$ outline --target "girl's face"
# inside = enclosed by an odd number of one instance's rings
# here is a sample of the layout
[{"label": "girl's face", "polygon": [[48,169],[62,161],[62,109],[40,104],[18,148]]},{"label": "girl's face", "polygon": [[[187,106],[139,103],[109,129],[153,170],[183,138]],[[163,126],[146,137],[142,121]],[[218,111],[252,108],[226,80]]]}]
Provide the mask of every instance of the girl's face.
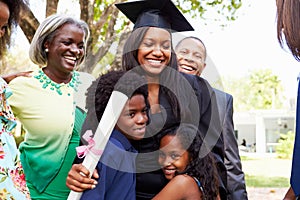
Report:
[{"label": "girl's face", "polygon": [[52,41],[45,43],[45,47],[49,50],[47,54],[48,56],[48,62],[47,67],[54,69],[58,71],[66,72],[67,73],[73,71],[77,63],[84,55],[84,31],[76,25],[72,24],[65,24],[59,29],[57,31]]},{"label": "girl's face", "polygon": [[3,37],[6,31],[8,25],[8,21],[10,14],[8,6],[3,2],[0,1],[0,12],[1,10],[0,15],[0,38]]},{"label": "girl's face", "polygon": [[163,70],[169,63],[171,58],[171,37],[170,33],[166,30],[161,28],[151,27],[150,27],[146,33],[140,45],[138,50],[138,54],[137,58],[139,63],[141,66],[145,71],[148,76],[156,76],[160,74]]},{"label": "girl's face", "polygon": [[140,94],[136,94],[128,100],[123,109],[118,120],[116,125],[116,129],[123,133],[129,139],[135,140],[139,140],[143,138],[145,134],[146,126],[148,119],[147,113],[147,109],[144,96]]},{"label": "girl's face", "polygon": [[165,175],[166,179],[171,180],[176,174],[176,172],[183,172],[186,168],[190,160],[188,150],[184,149],[179,138],[175,135],[167,135],[162,138],[160,142],[159,163],[161,165],[163,172]]}]

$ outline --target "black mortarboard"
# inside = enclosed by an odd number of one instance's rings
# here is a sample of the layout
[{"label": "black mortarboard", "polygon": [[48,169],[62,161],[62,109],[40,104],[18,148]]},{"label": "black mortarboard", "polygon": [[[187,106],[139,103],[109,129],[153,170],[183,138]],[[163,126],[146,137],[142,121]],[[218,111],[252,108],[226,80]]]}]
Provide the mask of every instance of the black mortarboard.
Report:
[{"label": "black mortarboard", "polygon": [[134,29],[141,27],[157,27],[161,28],[170,29],[174,31],[193,31],[193,28],[180,11],[179,11],[171,0],[139,0],[137,1],[133,1],[115,4],[118,9],[125,15],[135,24]]}]

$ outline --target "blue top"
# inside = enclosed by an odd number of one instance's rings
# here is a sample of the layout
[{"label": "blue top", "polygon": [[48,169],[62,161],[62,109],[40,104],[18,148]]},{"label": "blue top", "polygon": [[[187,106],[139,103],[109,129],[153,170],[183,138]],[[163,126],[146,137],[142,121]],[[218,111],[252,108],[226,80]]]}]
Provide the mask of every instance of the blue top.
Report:
[{"label": "blue top", "polygon": [[82,195],[81,200],[89,200],[93,199],[102,200],[114,199],[123,200],[135,200],[136,191],[135,188],[136,184],[135,167],[135,161],[137,152],[128,140],[123,134],[116,130],[115,129],[112,133],[99,162],[98,163],[96,168],[100,177],[101,178],[97,179],[98,183],[94,189],[90,190],[86,190]]}]

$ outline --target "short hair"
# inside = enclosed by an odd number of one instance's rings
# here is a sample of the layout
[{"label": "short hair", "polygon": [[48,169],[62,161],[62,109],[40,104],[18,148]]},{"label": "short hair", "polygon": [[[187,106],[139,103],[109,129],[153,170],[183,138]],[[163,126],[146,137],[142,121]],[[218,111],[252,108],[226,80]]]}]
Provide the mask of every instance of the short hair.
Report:
[{"label": "short hair", "polygon": [[[87,23],[79,19],[77,19],[71,16],[60,14],[56,14],[48,17],[41,23],[36,32],[31,43],[29,51],[29,56],[32,61],[36,64],[40,66],[43,66],[47,64],[47,55],[45,51],[45,47],[44,46],[45,42],[50,41],[53,39],[58,29],[60,29],[63,25],[68,24],[73,24],[77,26],[83,30],[84,32],[84,48],[85,54],[86,56],[86,47],[89,36],[89,29]],[[81,60],[79,60],[78,64],[80,64],[84,61],[85,55]]]},{"label": "short hair", "polygon": [[180,40],[177,44],[175,48],[176,51],[180,44],[185,40],[189,39],[193,39],[198,41],[203,45],[204,49],[204,60],[206,60],[207,56],[207,51],[206,47],[204,43],[200,38],[193,36],[188,36]]},{"label": "short hair", "polygon": [[277,38],[282,48],[285,39],[287,45],[295,59],[300,62],[300,38],[299,34],[300,26],[300,1],[298,0],[278,0],[276,1],[277,9]]},{"label": "short hair", "polygon": [[1,2],[7,5],[10,13],[7,25],[4,36],[0,38],[0,58],[2,58],[6,51],[10,46],[11,42],[11,35],[13,31],[13,30],[17,25],[20,17],[20,13],[21,7],[27,3],[25,0],[0,0],[0,2]]},{"label": "short hair", "polygon": [[86,107],[89,116],[96,116],[94,115],[89,115],[91,112],[95,112],[97,117],[98,121],[100,121],[103,114],[113,91],[116,90],[120,91],[126,94],[130,98],[135,95],[140,94],[144,96],[146,107],[149,108],[149,104],[147,99],[148,97],[148,92],[146,80],[145,78],[133,72],[117,71],[111,71],[106,74],[99,76],[96,80],[92,82],[91,86],[87,89]]}]

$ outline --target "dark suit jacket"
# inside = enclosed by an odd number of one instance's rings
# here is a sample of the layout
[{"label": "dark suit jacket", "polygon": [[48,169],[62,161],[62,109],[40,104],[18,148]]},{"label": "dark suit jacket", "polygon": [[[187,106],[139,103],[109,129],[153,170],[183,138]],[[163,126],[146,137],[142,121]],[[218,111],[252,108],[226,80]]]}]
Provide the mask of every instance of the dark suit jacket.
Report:
[{"label": "dark suit jacket", "polygon": [[216,98],[221,121],[222,125],[222,133],[224,141],[225,157],[225,164],[227,171],[227,193],[228,191],[227,200],[248,200],[247,195],[245,183],[244,174],[242,170],[241,162],[239,154],[238,145],[234,134],[233,113],[233,97],[229,94],[219,90],[215,89]]}]

